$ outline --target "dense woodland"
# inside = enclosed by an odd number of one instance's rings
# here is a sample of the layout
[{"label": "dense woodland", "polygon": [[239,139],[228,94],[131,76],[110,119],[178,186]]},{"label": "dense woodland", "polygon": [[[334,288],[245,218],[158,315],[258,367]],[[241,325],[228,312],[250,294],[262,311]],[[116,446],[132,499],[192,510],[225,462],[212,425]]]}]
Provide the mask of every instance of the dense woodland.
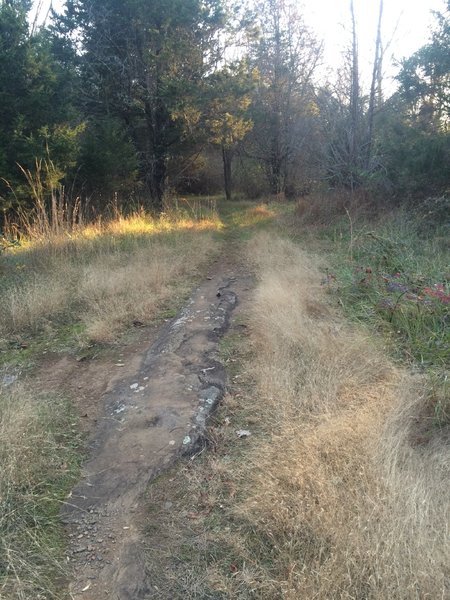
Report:
[{"label": "dense woodland", "polygon": [[[448,130],[450,89],[450,13],[437,14],[429,43],[399,65],[398,91],[388,97],[383,88],[383,42],[380,24],[374,23],[373,76],[367,91],[361,86],[358,59],[358,29],[351,3],[348,18],[349,43],[337,82],[324,83],[316,76],[321,60],[322,45],[304,19],[296,1],[260,0],[245,5],[228,0],[67,0],[63,14],[50,13],[44,23],[30,23],[31,0],[1,0],[0,9],[0,206],[4,216],[31,209],[37,197],[49,200],[56,190],[68,206],[83,201],[100,210],[114,199],[125,205],[143,204],[160,212],[169,193],[241,194],[251,198],[271,194],[293,198],[305,195],[316,187],[362,189],[375,197],[394,202],[419,202],[422,198],[443,196],[450,183],[450,135]],[[380,1],[380,23],[384,4]]]}]

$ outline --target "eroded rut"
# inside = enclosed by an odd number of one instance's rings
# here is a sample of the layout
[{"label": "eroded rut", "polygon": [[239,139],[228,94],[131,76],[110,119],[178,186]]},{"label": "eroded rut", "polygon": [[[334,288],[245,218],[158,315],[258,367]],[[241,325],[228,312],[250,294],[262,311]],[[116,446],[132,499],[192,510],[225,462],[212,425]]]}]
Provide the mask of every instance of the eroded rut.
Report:
[{"label": "eroded rut", "polygon": [[69,589],[73,599],[95,600],[102,598],[138,600],[153,597],[151,581],[147,577],[140,529],[142,497],[149,482],[183,454],[196,452],[201,447],[208,417],[224,394],[226,383],[226,373],[218,358],[218,345],[240,296],[248,290],[249,278],[244,272],[219,267],[219,272],[198,287],[182,313],[164,328],[159,337],[143,355],[139,369],[133,377],[121,380],[105,397],[103,414],[91,439],[89,457],[83,469],[83,477],[68,499],[63,511],[63,520],[69,531],[68,561],[72,564],[74,576]]}]

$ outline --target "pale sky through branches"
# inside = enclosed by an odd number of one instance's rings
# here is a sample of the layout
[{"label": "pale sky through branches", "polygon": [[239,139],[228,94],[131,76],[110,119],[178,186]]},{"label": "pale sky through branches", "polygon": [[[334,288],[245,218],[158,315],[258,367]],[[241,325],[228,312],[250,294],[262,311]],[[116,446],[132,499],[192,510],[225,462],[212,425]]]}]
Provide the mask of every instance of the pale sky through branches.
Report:
[{"label": "pale sky through branches", "polygon": [[[446,4],[444,0],[384,0],[383,45],[389,44],[384,63],[385,85],[389,92],[394,87],[392,79],[397,70],[393,62],[409,56],[426,42],[433,22],[432,10],[443,11]],[[342,62],[342,54],[350,38],[350,0],[299,0],[299,7],[304,11],[306,23],[314,30],[318,38],[324,40],[324,75],[327,68],[331,79]],[[358,29],[360,57],[360,66],[363,82],[367,83],[370,78],[378,11],[379,0],[354,0]],[[42,0],[41,7],[42,17],[46,14],[50,0]],[[64,3],[62,0],[53,0],[53,7],[60,12]]]},{"label": "pale sky through branches", "polygon": [[[446,4],[443,0],[384,0],[384,7],[382,33],[384,48],[389,44],[384,60],[385,84],[391,90],[393,86],[392,78],[397,72],[394,62],[409,56],[427,42],[434,19],[431,11],[444,11]],[[324,42],[324,62],[334,72],[342,63],[342,54],[350,40],[350,0],[304,0],[303,3],[306,21]],[[371,74],[379,5],[379,0],[354,0],[357,23],[360,58],[360,68],[363,79],[368,84]]]}]

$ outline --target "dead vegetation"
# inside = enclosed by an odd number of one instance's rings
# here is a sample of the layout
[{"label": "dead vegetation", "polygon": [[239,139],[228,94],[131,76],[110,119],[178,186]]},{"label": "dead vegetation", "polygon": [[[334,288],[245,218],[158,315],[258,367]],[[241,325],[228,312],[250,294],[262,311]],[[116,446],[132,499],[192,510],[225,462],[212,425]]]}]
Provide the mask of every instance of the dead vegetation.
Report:
[{"label": "dead vegetation", "polygon": [[0,295],[2,310],[0,317],[0,338],[8,339],[13,333],[22,334],[57,328],[62,324],[79,324],[85,340],[97,342],[111,342],[120,330],[136,321],[149,322],[163,305],[170,306],[174,304],[173,297],[185,293],[188,280],[215,251],[215,244],[211,232],[220,228],[220,220],[211,213],[208,218],[197,219],[181,215],[163,216],[157,220],[141,212],[126,218],[121,216],[105,224],[88,225],[70,233],[38,235],[40,229],[3,257],[2,289]]},{"label": "dead vegetation", "polygon": [[317,191],[313,195],[299,198],[296,202],[294,213],[291,217],[291,225],[292,221],[300,226],[312,226],[316,228],[322,228],[334,224],[337,219],[351,215],[353,220],[357,220],[362,216],[367,218],[380,211],[381,203],[376,204],[369,194],[363,190],[358,190],[350,194],[345,190],[326,190],[324,191]]},{"label": "dead vegetation", "polygon": [[[444,598],[449,595],[450,548],[448,544],[450,457],[448,431],[431,426],[425,439],[420,438],[420,420],[430,392],[427,380],[394,367],[367,334],[346,324],[328,301],[320,282],[319,266],[293,242],[262,233],[251,243],[249,252],[258,277],[256,296],[247,321],[253,342],[252,356],[241,373],[250,386],[235,385],[212,431],[214,454],[197,464],[185,466],[176,477],[176,491],[167,480],[152,490],[152,527],[161,528],[171,541],[153,543],[155,532],[149,538],[151,557],[170,561],[173,577],[157,575],[162,598],[277,598],[403,600]],[[247,441],[236,441],[235,430],[243,426],[254,434]],[[169,516],[163,507],[168,488],[175,501]]]},{"label": "dead vegetation", "polygon": [[271,430],[271,443],[257,446],[253,458],[255,471],[259,473],[252,483],[252,490],[238,512],[258,527],[281,549],[278,570],[290,573],[289,579],[280,582],[279,591],[293,598],[302,592],[306,597],[329,598],[443,598],[449,590],[445,583],[450,558],[446,541],[450,505],[446,496],[449,480],[450,453],[444,433],[438,429],[424,445],[411,444],[411,435],[427,394],[426,382],[394,370],[380,351],[360,332],[350,330],[334,316],[318,319],[310,315],[309,305],[323,303],[322,292],[317,289],[318,273],[307,256],[287,241],[259,238],[253,251],[261,277],[253,317],[259,337],[256,355],[259,389]]},{"label": "dead vegetation", "polygon": [[62,556],[62,533],[58,518],[61,505],[67,498],[68,493],[77,476],[80,457],[78,451],[80,440],[77,420],[68,402],[56,395],[36,395],[17,385],[9,389],[1,390],[0,401],[0,598],[24,600],[61,597],[57,595],[58,581],[67,573]]}]

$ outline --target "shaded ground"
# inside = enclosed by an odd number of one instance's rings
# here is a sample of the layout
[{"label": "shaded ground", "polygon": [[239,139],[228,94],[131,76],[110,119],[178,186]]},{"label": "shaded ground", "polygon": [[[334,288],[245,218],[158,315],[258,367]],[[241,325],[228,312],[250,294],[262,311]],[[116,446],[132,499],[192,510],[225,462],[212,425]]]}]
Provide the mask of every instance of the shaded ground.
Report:
[{"label": "shaded ground", "polygon": [[58,386],[67,385],[75,392],[90,435],[88,460],[84,466],[82,479],[69,498],[63,510],[63,520],[67,524],[70,541],[67,558],[73,569],[74,577],[70,587],[71,597],[95,600],[99,598],[135,599],[151,597],[151,582],[147,580],[143,550],[140,538],[142,495],[151,479],[172,464],[179,455],[201,451],[207,417],[224,394],[227,374],[218,359],[219,340],[228,327],[230,316],[236,305],[246,297],[251,281],[245,270],[228,258],[216,262],[211,269],[211,274],[193,293],[188,303],[179,316],[158,330],[150,332],[149,338],[129,349],[108,363],[92,361],[80,364],[66,357],[40,373],[48,385],[53,377]]}]

